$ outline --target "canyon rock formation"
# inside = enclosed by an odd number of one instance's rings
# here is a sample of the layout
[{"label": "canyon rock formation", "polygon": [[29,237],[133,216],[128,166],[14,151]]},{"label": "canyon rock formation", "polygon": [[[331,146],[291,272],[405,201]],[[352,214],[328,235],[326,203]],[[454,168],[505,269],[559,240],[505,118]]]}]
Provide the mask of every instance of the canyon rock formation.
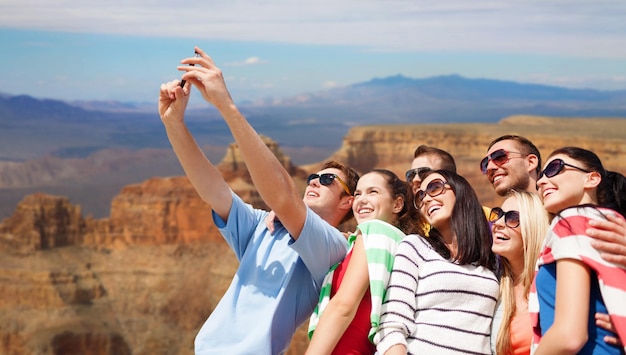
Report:
[{"label": "canyon rock formation", "polygon": [[[127,186],[113,199],[109,218],[100,219],[84,217],[79,206],[73,205],[66,197],[37,194],[25,197],[11,216],[0,223],[0,354],[193,354],[193,338],[228,286],[238,262],[213,225],[210,206],[201,200],[185,177],[154,178],[139,184]],[[505,119],[498,124],[419,125],[354,127],[346,137],[341,148],[330,158],[347,162],[363,172],[379,167],[390,169],[402,175],[410,166],[414,149],[420,144],[433,145],[449,151],[457,160],[460,173],[469,179],[484,204],[491,205],[499,202],[478,170],[478,164],[491,140],[503,134],[519,134],[530,138],[546,156],[554,148],[572,144],[592,149],[603,159],[608,169],[626,172],[626,119],[554,119],[519,116]],[[231,145],[219,167],[232,189],[255,207],[265,207],[252,185],[236,146]],[[274,141],[264,138],[302,190],[306,175],[318,168],[319,163],[295,168]],[[288,354],[301,354],[308,344],[302,327],[294,338]]]}]

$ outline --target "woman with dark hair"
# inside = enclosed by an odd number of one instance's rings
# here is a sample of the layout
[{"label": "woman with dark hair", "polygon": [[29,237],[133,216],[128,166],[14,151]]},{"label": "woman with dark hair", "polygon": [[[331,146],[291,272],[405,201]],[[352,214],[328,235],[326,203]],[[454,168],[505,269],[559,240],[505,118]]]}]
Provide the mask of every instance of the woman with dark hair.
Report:
[{"label": "woman with dark hair", "polygon": [[424,173],[420,187],[415,196],[415,205],[431,226],[428,238],[417,235],[408,235],[399,245],[390,279],[379,330],[375,337],[378,352],[382,354],[432,354],[436,353],[457,354],[490,354],[490,327],[499,289],[498,281],[494,272],[496,267],[495,257],[491,250],[491,239],[489,226],[478,198],[467,180],[455,173],[443,170],[436,170]]},{"label": "woman with dark hair", "polygon": [[605,220],[609,214],[621,218],[626,211],[626,187],[624,175],[606,171],[597,155],[589,150],[576,147],[563,147],[551,153],[536,184],[546,210],[554,216],[538,261],[533,294],[529,300],[529,308],[533,317],[534,333],[532,351],[536,354],[574,353],[583,354],[623,354],[626,349],[608,344],[603,340],[612,334],[597,326],[594,318],[595,312],[608,313],[622,342],[626,336],[626,270],[617,265],[602,259],[599,252],[590,245],[591,239],[586,232],[592,220]]},{"label": "woman with dark hair", "polygon": [[364,175],[359,179],[354,195],[352,210],[358,224],[355,232],[349,236],[350,249],[344,260],[333,267],[325,277],[318,305],[310,320],[309,334],[312,338],[306,354],[373,354],[376,350],[371,340],[378,327],[382,302],[384,297],[397,246],[406,233],[417,233],[421,225],[419,215],[413,204],[413,195],[410,186],[389,170],[377,169]]}]

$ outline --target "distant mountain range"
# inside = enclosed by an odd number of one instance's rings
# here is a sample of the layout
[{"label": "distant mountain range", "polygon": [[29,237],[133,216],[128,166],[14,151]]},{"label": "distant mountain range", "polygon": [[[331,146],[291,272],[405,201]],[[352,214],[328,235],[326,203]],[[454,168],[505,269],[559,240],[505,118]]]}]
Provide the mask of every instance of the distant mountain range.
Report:
[{"label": "distant mountain range", "polygon": [[[283,146],[337,147],[349,128],[356,125],[461,122],[494,122],[512,114],[527,114],[566,117],[626,117],[626,91],[604,91],[589,89],[574,89],[487,79],[470,79],[455,75],[416,79],[399,75],[284,99],[241,103],[240,108],[258,132],[273,138]],[[156,103],[141,103],[106,101],[81,101],[67,102],[23,96],[0,95],[0,142],[0,159],[23,159],[36,157],[44,153],[59,155],[84,155],[103,148],[160,148],[168,146],[156,109]],[[227,146],[232,140],[229,131],[214,108],[189,109],[186,118],[192,131],[206,144]],[[12,148],[22,146],[21,150],[12,152]],[[23,139],[28,139],[31,144],[23,145]]]},{"label": "distant mountain range", "polygon": [[[0,94],[0,220],[9,214],[24,195],[36,192],[67,196],[83,205],[85,210],[97,216],[107,215],[111,199],[124,186],[156,176],[182,176],[182,171],[172,152],[156,109],[156,102],[146,103],[103,101],[64,101]],[[238,103],[240,109],[259,133],[274,139],[298,166],[318,162],[330,157],[341,145],[350,128],[354,126],[429,123],[494,123],[505,117],[518,114],[565,117],[626,117],[626,91],[579,90],[485,79],[469,79],[454,75],[420,79],[413,79],[398,75],[335,89],[300,95],[285,99]],[[190,129],[211,160],[217,163],[223,158],[227,147],[233,140],[229,130],[216,110],[205,105],[202,109],[189,107],[185,117]]]},{"label": "distant mountain range", "polygon": [[441,76],[423,79],[413,79],[398,75],[381,79],[374,79],[367,82],[296,97],[280,101],[276,106],[286,106],[315,109],[324,109],[344,112],[351,118],[358,112],[359,124],[368,123],[390,122],[405,123],[450,121],[461,122],[489,122],[513,114],[529,114],[563,116],[614,116],[626,117],[626,90],[618,91],[602,91],[590,89],[570,89],[551,86],[485,79],[469,79],[457,75]]}]

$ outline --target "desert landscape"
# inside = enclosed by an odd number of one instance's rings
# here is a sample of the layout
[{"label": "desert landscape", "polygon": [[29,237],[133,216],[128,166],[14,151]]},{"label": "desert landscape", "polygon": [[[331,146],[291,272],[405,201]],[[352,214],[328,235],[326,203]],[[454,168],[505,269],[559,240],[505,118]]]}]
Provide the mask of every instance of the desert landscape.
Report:
[{"label": "desert landscape", "polygon": [[[35,193],[22,198],[7,218],[0,222],[0,353],[13,355],[34,354],[193,354],[193,338],[226,289],[237,266],[236,259],[213,225],[210,206],[201,201],[185,176],[156,176],[139,183],[126,186],[111,200],[109,216],[102,218],[84,215],[80,205],[73,204],[66,196]],[[471,182],[484,205],[493,206],[500,202],[477,167],[491,140],[503,134],[518,134],[531,139],[545,156],[557,147],[575,145],[596,151],[608,169],[626,173],[626,118],[565,118],[538,116],[511,116],[494,123],[392,124],[352,127],[344,137],[340,148],[326,158],[344,161],[362,172],[375,168],[387,168],[402,176],[410,166],[414,149],[422,143],[448,150],[456,159],[459,172]],[[252,185],[236,146],[230,144],[218,167],[233,190],[257,208],[265,207]],[[307,174],[316,170],[321,162],[296,166],[275,141],[265,138],[268,144],[303,190]],[[292,341],[289,354],[302,354],[308,343],[302,327]]]},{"label": "desert landscape", "polygon": [[[232,102],[285,168],[302,194],[306,189],[306,178],[329,160],[342,161],[364,174],[374,168],[391,170],[403,179],[419,144],[447,150],[455,159],[458,172],[470,182],[484,207],[496,207],[502,202],[478,167],[493,139],[512,134],[528,137],[539,149],[545,159],[554,149],[574,145],[595,151],[608,169],[626,173],[626,1],[559,1],[390,1],[368,0],[326,1],[205,1],[184,3],[168,0],[122,1],[45,1],[1,0],[0,5],[0,325],[0,355],[193,355],[195,337],[222,297],[238,269],[238,260],[213,223],[212,208],[198,196],[174,154],[160,113],[168,101],[166,88],[182,86],[170,111],[177,117],[184,105],[184,123],[203,153],[218,169],[231,189],[254,208],[267,208],[254,185],[224,116],[224,83]],[[303,355],[309,343],[304,323],[293,337],[286,354]],[[241,353],[264,353],[263,349],[242,343]],[[355,220],[338,226],[343,231],[354,231]],[[251,334],[259,334],[259,324],[244,325]],[[275,196],[283,195],[283,180],[275,185]],[[232,324],[220,324],[229,334]]]}]

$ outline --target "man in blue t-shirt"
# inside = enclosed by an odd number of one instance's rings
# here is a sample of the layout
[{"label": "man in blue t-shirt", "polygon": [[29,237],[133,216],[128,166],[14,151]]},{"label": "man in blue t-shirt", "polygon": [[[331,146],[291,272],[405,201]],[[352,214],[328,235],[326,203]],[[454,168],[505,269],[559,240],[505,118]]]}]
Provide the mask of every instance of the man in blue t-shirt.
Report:
[{"label": "man in blue t-shirt", "polygon": [[[178,80],[161,85],[159,103],[159,112],[169,140],[187,176],[202,199],[212,206],[214,222],[241,263],[229,288],[195,338],[195,354],[280,354],[285,352],[294,333],[300,324],[307,320],[317,303],[323,278],[331,266],[343,259],[347,250],[347,240],[335,227],[352,217],[352,195],[358,179],[357,172],[338,162],[327,162],[318,173],[309,177],[304,197],[301,196],[290,175],[238,110],[230,96],[220,70],[201,49],[195,48],[199,56],[181,61],[195,66],[179,66],[187,83],[183,88]],[[227,123],[240,150],[254,184],[264,201],[275,213],[280,222],[274,233],[270,234],[264,222],[268,212],[252,208],[233,193],[219,172],[203,153],[184,123],[184,112],[188,103],[191,85],[195,86],[206,100],[218,109]]]}]

